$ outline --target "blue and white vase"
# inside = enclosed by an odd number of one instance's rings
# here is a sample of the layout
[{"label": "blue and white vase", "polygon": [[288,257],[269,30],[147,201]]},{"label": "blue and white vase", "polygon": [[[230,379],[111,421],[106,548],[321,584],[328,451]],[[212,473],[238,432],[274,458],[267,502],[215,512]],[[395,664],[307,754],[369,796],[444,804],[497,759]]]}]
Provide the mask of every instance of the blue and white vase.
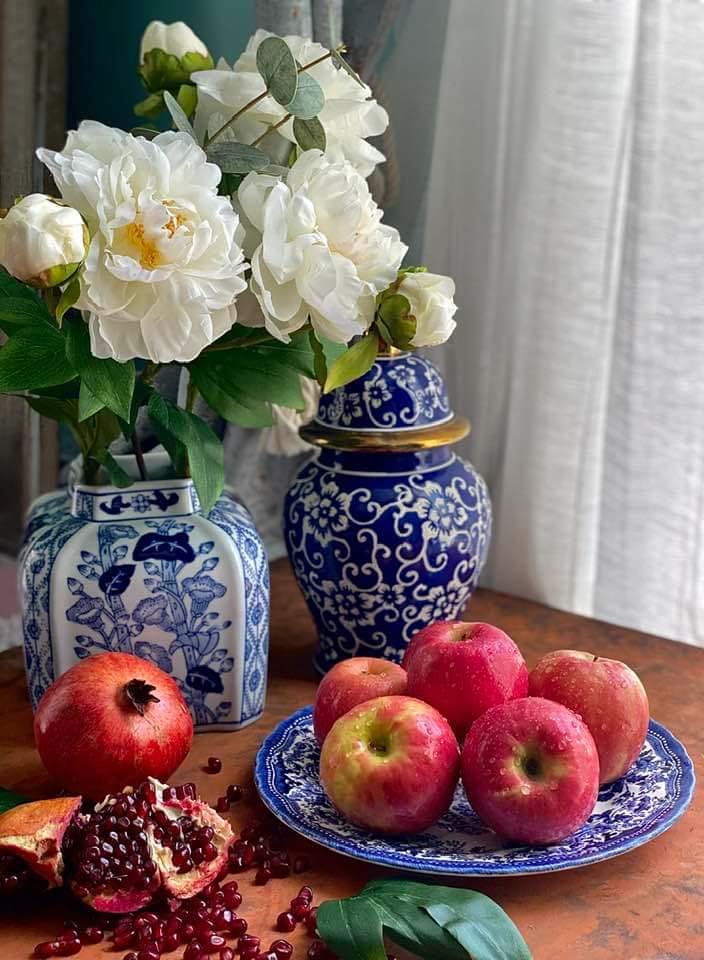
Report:
[{"label": "blue and white vase", "polygon": [[413,354],[380,355],[367,375],[322,397],[315,420],[301,430],[302,437],[322,448],[300,470],[286,496],[284,524],[288,553],[299,584],[318,627],[319,642],[314,661],[321,674],[342,659],[354,656],[377,656],[400,661],[413,634],[434,620],[458,618],[477,584],[487,554],[491,530],[491,507],[486,485],[473,466],[453,453],[451,445],[469,432],[468,421],[453,414],[441,375],[428,360]]},{"label": "blue and white vase", "polygon": [[27,679],[33,710],[52,681],[81,659],[108,651],[129,652],[150,661],[174,677],[183,692],[198,730],[238,729],[256,720],[263,711],[267,673],[269,608],[269,577],[266,553],[248,511],[232,496],[223,495],[206,517],[202,514],[192,480],[164,479],[135,483],[127,489],[76,485],[71,494],[61,490],[41,497],[31,507],[20,562],[20,577]]}]

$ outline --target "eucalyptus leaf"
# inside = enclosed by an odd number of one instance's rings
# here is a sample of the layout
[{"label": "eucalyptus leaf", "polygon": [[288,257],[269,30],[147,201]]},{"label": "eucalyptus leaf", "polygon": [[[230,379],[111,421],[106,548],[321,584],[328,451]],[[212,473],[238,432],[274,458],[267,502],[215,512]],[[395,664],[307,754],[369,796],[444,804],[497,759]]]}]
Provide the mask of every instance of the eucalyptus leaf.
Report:
[{"label": "eucalyptus leaf", "polygon": [[323,390],[327,392],[344,385],[364,375],[372,366],[377,356],[379,343],[378,334],[374,331],[370,331],[356,342],[332,363],[328,370],[328,374]]},{"label": "eucalyptus leaf", "polygon": [[319,907],[316,916],[316,923],[322,939],[342,960],[386,960],[386,952],[384,946],[382,924],[376,911],[366,898],[354,897],[347,899],[323,902]]},{"label": "eucalyptus leaf", "polygon": [[256,50],[256,62],[257,68],[265,83],[269,93],[279,104],[286,105],[295,97],[299,83],[296,62],[286,42],[280,37],[272,36],[264,39]]},{"label": "eucalyptus leaf", "polygon": [[261,150],[248,144],[238,143],[233,141],[215,142],[207,148],[207,157],[209,161],[217,164],[224,173],[231,174],[246,174],[253,170],[260,171],[266,169],[270,163],[269,157]]},{"label": "eucalyptus leaf", "polygon": [[195,139],[195,134],[188,118],[176,98],[166,89],[163,94],[165,104],[171,116],[177,130],[188,134]]},{"label": "eucalyptus leaf", "polygon": [[0,787],[0,814],[14,807],[27,802],[26,798],[16,793],[5,788]]},{"label": "eucalyptus leaf", "polygon": [[60,327],[65,314],[77,301],[80,294],[80,281],[75,275],[61,293],[56,309],[56,321]]},{"label": "eucalyptus leaf", "polygon": [[307,72],[298,73],[298,86],[294,97],[285,104],[286,111],[299,119],[308,120],[314,118],[319,114],[325,103],[325,96],[322,88],[318,82]]},{"label": "eucalyptus leaf", "polygon": [[121,363],[110,358],[97,358],[92,354],[88,327],[80,316],[68,317],[65,324],[66,336],[66,355],[90,393],[118,416],[125,420],[129,419],[135,380],[135,370],[133,360]]},{"label": "eucalyptus leaf", "polygon": [[181,409],[155,392],[151,394],[148,407],[150,418],[157,434],[169,451],[180,446],[187,456],[190,472],[200,499],[203,512],[207,514],[219,497],[224,487],[224,460],[222,444],[205,421],[191,412]]},{"label": "eucalyptus leaf", "polygon": [[337,50],[331,50],[333,62],[350,76],[361,86],[366,89],[366,85],[359,75],[341,55]]},{"label": "eucalyptus leaf", "polygon": [[317,149],[324,151],[326,148],[326,136],[324,128],[317,116],[307,120],[295,117],[293,121],[293,133],[296,141],[302,150]]}]

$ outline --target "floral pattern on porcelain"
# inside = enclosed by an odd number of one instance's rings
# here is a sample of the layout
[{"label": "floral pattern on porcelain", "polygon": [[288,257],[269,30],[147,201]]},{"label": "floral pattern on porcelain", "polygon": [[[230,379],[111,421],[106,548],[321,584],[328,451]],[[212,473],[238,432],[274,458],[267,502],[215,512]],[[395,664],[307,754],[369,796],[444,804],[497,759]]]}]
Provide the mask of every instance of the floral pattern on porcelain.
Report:
[{"label": "floral pattern on porcelain", "polygon": [[400,661],[413,634],[432,620],[458,618],[475,587],[486,557],[491,531],[491,507],[485,483],[472,467],[443,447],[423,454],[377,455],[322,451],[299,471],[285,501],[285,529],[288,551],[297,579],[318,626],[320,640],[314,663],[322,673],[340,659],[360,655],[381,656]]},{"label": "floral pattern on porcelain", "polygon": [[364,430],[415,429],[447,421],[451,416],[450,404],[443,381],[433,364],[419,355],[404,354],[396,357],[379,357],[369,372],[361,380],[323,395],[316,418],[318,422],[337,429]]},{"label": "floral pattern on porcelain", "polygon": [[594,811],[586,824],[563,842],[539,848],[504,844],[474,813],[460,784],[449,812],[432,827],[420,834],[389,838],[372,834],[347,822],[328,800],[319,779],[319,749],[312,731],[312,708],[306,706],[281,723],[265,740],[256,759],[255,782],[264,804],[291,829],[328,848],[347,855],[390,868],[443,875],[487,876],[516,875],[562,870],[595,862],[629,851],[663,832],[684,813],[693,795],[695,778],[692,762],[682,744],[661,725],[651,720],[647,740],[637,761],[625,777],[601,788]]},{"label": "floral pattern on porcelain", "polygon": [[35,708],[47,686],[70,665],[91,655],[109,651],[128,652],[152,662],[176,679],[199,728],[235,728],[255,720],[263,708],[268,641],[268,566],[262,545],[246,508],[230,496],[222,496],[206,519],[201,513],[191,481],[161,481],[157,484],[138,483],[128,490],[76,487],[72,507],[65,492],[43,497],[32,508],[21,560],[26,662],[31,701]]}]

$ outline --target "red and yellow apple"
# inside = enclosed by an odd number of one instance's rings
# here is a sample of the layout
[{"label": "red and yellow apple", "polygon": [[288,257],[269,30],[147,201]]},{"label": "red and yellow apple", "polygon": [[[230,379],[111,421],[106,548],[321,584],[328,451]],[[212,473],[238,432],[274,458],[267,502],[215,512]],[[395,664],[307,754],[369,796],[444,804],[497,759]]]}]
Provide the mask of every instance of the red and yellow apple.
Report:
[{"label": "red and yellow apple", "polygon": [[406,671],[399,665],[385,659],[366,657],[356,657],[339,662],[324,676],[317,689],[313,713],[314,732],[318,741],[321,745],[336,720],[358,704],[381,696],[398,695],[405,693],[407,681]]},{"label": "red and yellow apple", "polygon": [[637,674],[623,662],[596,656],[587,652],[572,650],[558,650],[544,656],[529,674],[529,692],[531,696],[543,697],[560,703],[579,714],[590,730],[597,747],[600,763],[600,784],[609,783],[625,774],[639,754],[647,733],[649,718],[649,705],[646,692]]},{"label": "red and yellow apple", "polygon": [[587,726],[574,712],[558,703],[542,698],[530,697],[500,704],[492,708],[475,721],[464,743],[461,762],[463,783],[470,803],[479,817],[503,839],[524,844],[548,844],[562,840],[583,825],[592,812],[598,794],[599,762],[596,746]]},{"label": "red and yellow apple", "polygon": [[408,674],[407,693],[436,707],[448,719],[459,739],[463,737],[474,721],[492,706],[527,695],[528,673],[525,662],[517,646],[507,634],[496,626],[479,622],[446,621],[432,624],[424,628],[412,638],[402,663]]},{"label": "red and yellow apple", "polygon": [[459,751],[456,739],[447,721],[433,707],[407,696],[387,696],[364,702],[354,707],[336,721],[323,743],[320,764],[321,782],[329,798],[349,821],[374,831],[390,834],[419,832],[427,828],[446,812],[450,805],[458,778]]}]

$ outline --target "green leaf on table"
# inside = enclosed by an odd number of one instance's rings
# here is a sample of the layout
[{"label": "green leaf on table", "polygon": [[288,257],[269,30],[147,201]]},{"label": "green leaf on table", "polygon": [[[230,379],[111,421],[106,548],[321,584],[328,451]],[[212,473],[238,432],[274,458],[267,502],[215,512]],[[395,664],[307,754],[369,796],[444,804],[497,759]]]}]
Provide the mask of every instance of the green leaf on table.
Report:
[{"label": "green leaf on table", "polygon": [[359,75],[342,56],[337,50],[332,50],[332,60],[338,67],[342,69],[358,83],[361,87],[366,88],[366,85]]},{"label": "green leaf on table", "polygon": [[195,139],[195,134],[190,122],[186,114],[177,100],[167,89],[163,94],[165,104],[172,118],[174,125],[178,131],[186,133]]},{"label": "green leaf on table", "polygon": [[220,495],[224,486],[224,458],[222,445],[219,439],[203,419],[173,404],[154,391],[150,397],[148,406],[150,418],[158,437],[172,457],[180,468],[186,461],[200,499],[203,512],[207,514]]},{"label": "green leaf on table", "polygon": [[343,960],[386,960],[387,955],[384,947],[382,923],[376,911],[366,897],[353,897],[352,898],[325,902],[319,906],[316,917],[317,926],[322,939],[331,950]]},{"label": "green leaf on table", "polygon": [[372,366],[377,356],[379,343],[379,338],[377,332],[372,330],[359,339],[330,365],[324,387],[324,391],[327,392],[344,385],[364,375]]},{"label": "green leaf on table", "polygon": [[248,144],[239,143],[232,141],[214,143],[207,148],[207,157],[209,161],[217,164],[225,174],[235,174],[244,175],[253,170],[258,171],[266,169],[270,164],[270,158],[261,150]]},{"label": "green leaf on table", "polygon": [[259,46],[256,53],[256,62],[257,68],[265,83],[269,93],[280,105],[286,105],[292,100],[296,94],[299,81],[296,62],[286,42],[280,37],[272,36],[264,39]]},{"label": "green leaf on table", "polygon": [[57,385],[73,379],[77,371],[66,356],[65,341],[61,332],[49,322],[41,326],[41,330],[22,328],[17,331],[0,350],[0,393],[15,392]]},{"label": "green leaf on table", "polygon": [[326,148],[326,136],[324,128],[317,116],[306,120],[296,116],[293,121],[293,134],[297,143],[302,150],[317,149],[324,151]]},{"label": "green leaf on table", "polygon": [[61,293],[56,309],[56,321],[59,327],[61,327],[64,315],[78,300],[80,293],[80,281],[75,275]]},{"label": "green leaf on table", "polygon": [[99,358],[92,355],[88,327],[81,317],[75,316],[67,319],[64,325],[66,332],[66,355],[74,368],[78,371],[82,382],[91,395],[125,421],[129,419],[135,382],[135,369],[133,361],[121,363],[110,358]]},{"label": "green leaf on table", "polygon": [[290,101],[285,104],[285,109],[295,117],[305,120],[310,120],[319,114],[325,103],[325,97],[322,87],[308,72],[298,73],[298,85],[295,94]]},{"label": "green leaf on table", "polygon": [[26,798],[14,792],[1,787],[0,788],[0,814],[21,804],[28,802]]}]

